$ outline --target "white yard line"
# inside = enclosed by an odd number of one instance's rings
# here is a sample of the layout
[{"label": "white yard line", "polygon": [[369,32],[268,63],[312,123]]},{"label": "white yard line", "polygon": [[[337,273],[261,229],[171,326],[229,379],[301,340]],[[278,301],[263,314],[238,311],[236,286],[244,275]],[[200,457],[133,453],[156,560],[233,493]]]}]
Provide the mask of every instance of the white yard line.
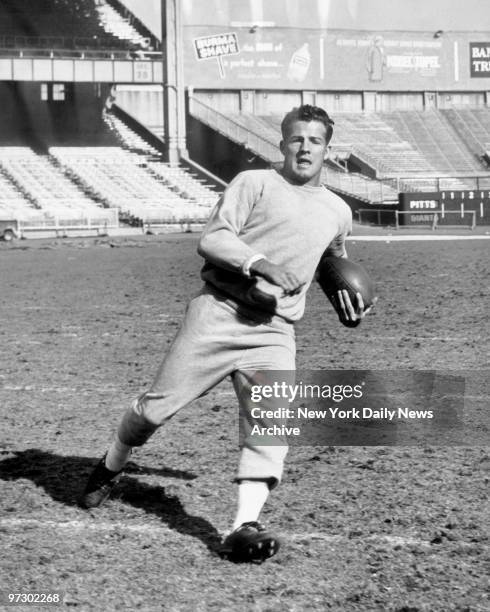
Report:
[{"label": "white yard line", "polygon": [[75,531],[95,531],[106,532],[115,531],[120,529],[127,532],[144,533],[169,533],[173,531],[164,525],[160,526],[140,524],[135,524],[119,522],[97,522],[74,520],[65,521],[45,520],[22,518],[11,518],[7,519],[0,519],[0,528],[23,529],[33,529],[31,528],[64,530]]},{"label": "white yard line", "polygon": [[[488,341],[489,337],[481,336],[470,337],[466,336],[421,336],[411,335],[409,340],[416,341],[462,341],[466,342],[472,340],[478,339],[480,341]],[[401,335],[389,336],[376,334],[376,339],[383,340],[402,340],[408,336]]]},{"label": "white yard line", "polygon": [[49,393],[77,393],[81,395],[85,395],[93,393],[95,391],[98,393],[113,393],[117,392],[119,388],[117,386],[111,387],[92,389],[82,389],[74,387],[41,387],[34,385],[0,385],[0,391],[26,392]]},{"label": "white yard line", "polygon": [[350,236],[346,239],[349,241],[376,241],[389,242],[412,241],[439,241],[472,240],[481,240],[490,239],[490,234],[488,235],[432,235],[384,235],[372,235]]},{"label": "white yard line", "polygon": [[[144,524],[119,522],[105,522],[85,520],[76,520],[62,521],[21,518],[0,519],[0,529],[24,530],[31,529],[51,529],[66,532],[111,532],[119,530],[129,533],[160,535],[177,534],[176,530],[163,525]],[[398,535],[384,534],[359,535],[354,537],[343,534],[330,534],[322,532],[314,532],[296,533],[288,533],[286,538],[299,543],[306,541],[319,540],[330,543],[346,543],[360,539],[364,542],[384,543],[390,546],[431,546],[430,541]],[[457,543],[471,546],[474,544],[463,542]]]},{"label": "white yard line", "polygon": [[413,545],[430,545],[429,540],[422,540],[408,537],[385,534],[369,535],[370,536],[361,535],[357,538],[339,534],[328,534],[320,532],[312,532],[310,533],[300,534],[294,533],[289,536],[291,540],[295,541],[312,540],[320,540],[333,543],[338,542],[345,542],[352,541],[356,539],[361,539],[365,542],[386,542],[386,543],[394,546]]}]

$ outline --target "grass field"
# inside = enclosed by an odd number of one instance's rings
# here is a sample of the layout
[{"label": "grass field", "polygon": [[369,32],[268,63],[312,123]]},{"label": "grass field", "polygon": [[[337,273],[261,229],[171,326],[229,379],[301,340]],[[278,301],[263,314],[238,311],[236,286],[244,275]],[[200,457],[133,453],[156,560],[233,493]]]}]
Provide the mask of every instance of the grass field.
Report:
[{"label": "grass field", "polygon": [[[483,420],[475,447],[292,447],[283,484],[272,495],[262,518],[286,540],[280,554],[262,565],[238,565],[221,560],[215,553],[220,534],[230,526],[237,488],[231,483],[237,462],[237,408],[231,385],[227,380],[178,415],[135,455],[113,499],[96,511],[83,511],[75,503],[88,475],[105,448],[123,410],[148,385],[180,321],[188,298],[201,287],[195,234],[132,238],[29,241],[0,246],[0,342],[0,395],[2,418],[0,425],[0,588],[4,598],[8,592],[64,592],[63,609],[90,610],[205,611],[304,611],[481,612],[490,609],[488,597],[488,430]],[[375,312],[356,330],[343,329],[318,287],[311,287],[306,315],[297,327],[299,369],[421,369],[488,371],[490,360],[488,240],[452,242],[350,242],[349,255],[367,266],[377,281],[379,298]],[[487,417],[488,395],[479,394],[464,408],[470,422],[472,409]]]}]

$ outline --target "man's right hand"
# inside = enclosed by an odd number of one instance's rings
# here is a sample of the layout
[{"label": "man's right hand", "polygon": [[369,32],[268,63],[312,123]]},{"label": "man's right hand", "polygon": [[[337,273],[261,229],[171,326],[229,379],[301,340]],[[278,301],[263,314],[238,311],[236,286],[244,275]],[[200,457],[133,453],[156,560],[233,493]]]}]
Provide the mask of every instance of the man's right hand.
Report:
[{"label": "man's right hand", "polygon": [[300,292],[305,283],[300,281],[295,274],[283,267],[272,263],[266,259],[261,259],[251,265],[250,269],[251,275],[261,277],[269,282],[282,288],[285,295],[294,295]]}]

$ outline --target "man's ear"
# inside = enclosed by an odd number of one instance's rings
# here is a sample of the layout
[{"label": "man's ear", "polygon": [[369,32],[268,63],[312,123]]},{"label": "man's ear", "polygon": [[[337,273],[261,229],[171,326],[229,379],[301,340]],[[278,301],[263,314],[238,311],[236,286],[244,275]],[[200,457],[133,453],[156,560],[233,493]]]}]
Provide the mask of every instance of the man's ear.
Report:
[{"label": "man's ear", "polygon": [[333,135],[333,128],[330,124],[327,128],[326,135],[326,143],[327,147],[329,145]]},{"label": "man's ear", "polygon": [[280,151],[284,156],[285,154],[285,145],[283,140],[281,140],[279,144]]}]

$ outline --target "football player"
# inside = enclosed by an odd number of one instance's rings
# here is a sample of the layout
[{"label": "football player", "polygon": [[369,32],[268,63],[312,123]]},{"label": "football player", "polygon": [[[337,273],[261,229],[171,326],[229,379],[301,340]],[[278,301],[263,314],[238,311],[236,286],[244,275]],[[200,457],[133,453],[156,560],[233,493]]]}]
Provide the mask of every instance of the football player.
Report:
[{"label": "football player", "polygon": [[[306,294],[322,254],[345,257],[345,238],[351,232],[352,216],[349,206],[321,184],[321,174],[334,123],[323,109],[308,104],[287,113],[281,124],[282,140],[279,147],[285,159],[281,169],[243,171],[231,182],[213,211],[200,239],[198,252],[205,259],[201,274],[204,283],[202,290],[189,303],[182,324],[151,385],[124,414],[110,447],[89,478],[80,503],[87,508],[97,507],[109,496],[134,448],[143,445],[153,433],[179,410],[230,375],[236,391],[242,420],[246,423],[252,407],[250,389],[264,380],[264,373],[281,371],[282,380],[294,385],[295,355],[295,323],[303,316]],[[259,521],[261,511],[271,491],[281,482],[287,443],[261,444],[248,435],[243,439],[236,479],[238,486],[238,506],[230,531],[223,543],[223,555],[243,561],[261,561],[275,554],[279,547],[279,538]],[[345,291],[338,299],[342,306],[341,318],[353,324],[365,315],[360,293],[354,305]],[[282,400],[272,397],[262,399],[260,408],[276,409]]]}]

